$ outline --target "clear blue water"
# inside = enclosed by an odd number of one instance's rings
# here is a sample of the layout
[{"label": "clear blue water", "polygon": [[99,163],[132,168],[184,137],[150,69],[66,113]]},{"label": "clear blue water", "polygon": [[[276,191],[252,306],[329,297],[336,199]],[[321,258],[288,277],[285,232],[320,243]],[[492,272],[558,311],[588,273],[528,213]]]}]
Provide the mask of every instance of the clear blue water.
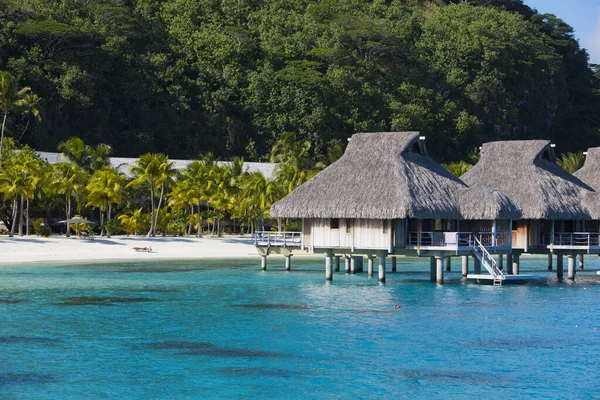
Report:
[{"label": "clear blue water", "polygon": [[600,257],[589,257],[584,272],[578,272],[576,283],[557,282],[552,273],[545,272],[545,259],[524,259],[522,273],[534,272],[544,278],[537,284],[497,287],[462,283],[458,272],[449,273],[446,286],[429,284],[427,260],[399,259],[399,273],[389,275],[384,286],[362,274],[352,276],[337,272],[331,285],[324,281],[323,260],[294,260],[292,273],[282,271],[283,259],[270,258],[269,272],[260,272],[257,260],[237,260],[107,264],[6,266],[0,269],[0,399],[78,399],[317,398],[321,399],[374,398],[599,398],[600,323]]}]

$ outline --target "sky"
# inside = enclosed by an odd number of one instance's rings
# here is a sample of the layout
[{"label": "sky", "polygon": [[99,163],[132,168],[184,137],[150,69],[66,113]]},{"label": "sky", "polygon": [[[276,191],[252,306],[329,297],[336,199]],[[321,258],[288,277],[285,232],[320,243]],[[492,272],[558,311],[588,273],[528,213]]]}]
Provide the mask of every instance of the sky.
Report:
[{"label": "sky", "polygon": [[590,57],[590,62],[596,64],[600,64],[600,0],[524,0],[523,2],[532,8],[537,9],[538,13],[545,14],[553,14],[560,18],[575,29],[574,35],[579,41],[581,47],[586,48]]}]

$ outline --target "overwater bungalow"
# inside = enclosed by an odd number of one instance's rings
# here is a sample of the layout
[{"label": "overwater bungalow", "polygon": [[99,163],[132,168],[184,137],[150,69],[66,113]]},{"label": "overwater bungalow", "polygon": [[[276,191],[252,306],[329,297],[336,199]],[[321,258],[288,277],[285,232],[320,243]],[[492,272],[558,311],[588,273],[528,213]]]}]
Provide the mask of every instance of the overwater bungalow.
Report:
[{"label": "overwater bungalow", "polygon": [[373,257],[379,256],[379,280],[384,281],[386,257],[392,256],[392,271],[395,271],[395,255],[431,256],[431,279],[443,283],[443,259],[452,256],[463,256],[463,274],[467,255],[474,255],[475,272],[480,274],[481,262],[494,278],[503,279],[503,274],[490,254],[510,254],[512,250],[511,239],[512,220],[520,218],[520,210],[509,198],[497,190],[478,187],[471,188],[431,159],[427,154],[425,139],[416,132],[386,132],[382,133],[359,133],[352,136],[343,156],[286,197],[272,205],[270,212],[273,217],[302,219],[302,233],[263,233],[257,237],[256,244],[263,258],[263,269],[266,268],[266,256],[274,252],[286,255],[286,265],[289,269],[289,258],[295,244],[299,251],[326,254],[326,279],[332,279],[332,264],[335,259],[335,270],[339,269],[340,257],[346,258],[346,271],[352,272],[361,271],[363,257],[367,257],[369,275],[373,274]]},{"label": "overwater bungalow", "polygon": [[553,147],[548,140],[522,140],[485,143],[481,149],[480,161],[460,178],[470,186],[499,190],[508,196],[522,211],[522,217],[513,222],[512,237],[513,254],[515,260],[513,269],[508,265],[509,273],[519,274],[519,254],[524,253],[549,254],[549,267],[552,268],[552,254],[557,254],[557,276],[562,277],[563,255],[567,256],[569,260],[568,278],[575,279],[575,262],[574,257],[578,254],[600,252],[600,247],[597,242],[590,242],[590,228],[597,232],[597,221],[592,220],[592,203],[598,199],[597,193],[579,178],[568,173],[557,165]]}]

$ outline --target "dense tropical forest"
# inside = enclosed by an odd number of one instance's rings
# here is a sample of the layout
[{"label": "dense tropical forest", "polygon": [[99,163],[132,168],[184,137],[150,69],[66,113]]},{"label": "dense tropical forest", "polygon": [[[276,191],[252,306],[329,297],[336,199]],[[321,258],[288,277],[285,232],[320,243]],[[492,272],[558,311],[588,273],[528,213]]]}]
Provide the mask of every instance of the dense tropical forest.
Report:
[{"label": "dense tropical forest", "polygon": [[372,0],[0,0],[0,69],[18,78],[17,87],[31,87],[33,108],[6,111],[5,135],[38,150],[50,151],[74,135],[93,145],[106,142],[117,156],[137,156],[146,152],[167,154],[173,158],[195,158],[208,153],[223,158],[238,156],[250,161],[268,160],[271,147],[285,134],[295,134],[299,142],[310,142],[310,153],[314,158],[333,146],[344,146],[350,134],[362,131],[419,130],[429,138],[431,155],[439,162],[467,161],[481,142],[500,139],[550,138],[561,152],[579,151],[600,143],[600,75],[574,37],[572,28],[555,16],[538,14],[518,0]]}]

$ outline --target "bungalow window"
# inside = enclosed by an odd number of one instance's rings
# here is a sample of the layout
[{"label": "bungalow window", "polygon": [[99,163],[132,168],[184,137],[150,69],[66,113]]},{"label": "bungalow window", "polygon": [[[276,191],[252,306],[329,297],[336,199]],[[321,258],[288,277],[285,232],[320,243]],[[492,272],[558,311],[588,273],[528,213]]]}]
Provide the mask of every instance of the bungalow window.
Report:
[{"label": "bungalow window", "polygon": [[345,219],[346,233],[351,233],[351,220],[350,218],[347,218]]},{"label": "bungalow window", "polygon": [[339,229],[340,225],[340,219],[338,218],[334,218],[330,219],[330,228],[333,229]]}]

